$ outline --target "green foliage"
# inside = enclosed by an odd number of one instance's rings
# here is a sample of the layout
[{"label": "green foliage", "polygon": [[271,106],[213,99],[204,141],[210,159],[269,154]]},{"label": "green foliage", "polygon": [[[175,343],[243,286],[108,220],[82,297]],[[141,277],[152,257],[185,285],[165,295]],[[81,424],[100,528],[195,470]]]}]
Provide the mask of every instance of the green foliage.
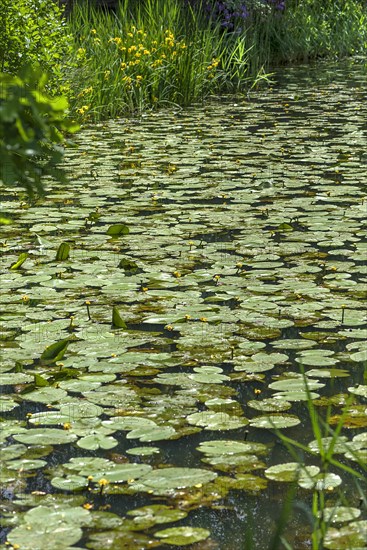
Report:
[{"label": "green foliage", "polygon": [[148,108],[175,104],[186,105],[229,86],[247,81],[247,46],[241,44],[241,54],[235,42],[227,44],[219,24],[213,24],[197,12],[175,0],[164,2],[153,0],[137,3],[126,1],[119,5],[117,15],[101,12],[85,4],[75,8],[70,18],[70,25],[75,38],[74,56],[69,62],[76,67],[73,78],[76,83],[73,106],[83,119],[96,119],[116,116],[124,112],[141,111]]},{"label": "green foliage", "polygon": [[1,158],[0,175],[0,181],[9,186],[18,185],[23,186],[30,196],[35,192],[42,193],[43,189],[42,177],[48,175],[63,181],[63,170],[56,167],[63,157],[63,150],[61,144],[64,138],[62,132],[73,132],[78,128],[75,124],[65,119],[68,106],[67,99],[62,96],[51,98],[46,93],[47,76],[38,68],[27,68],[22,71],[19,76],[14,76],[4,73],[0,73],[0,154]]},{"label": "green foliage", "polygon": [[50,76],[49,85],[58,93],[67,91],[62,86],[62,68],[65,57],[70,50],[72,42],[68,34],[66,21],[62,16],[62,11],[55,0],[0,0],[0,71],[16,74],[24,64],[38,64]]},{"label": "green foliage", "polygon": [[357,0],[329,1],[322,3],[311,0],[289,0],[283,12],[273,6],[253,1],[247,17],[238,20],[230,30],[223,28],[221,22],[200,9],[200,2],[195,8],[178,0],[145,0],[141,2],[122,0],[116,14],[98,10],[87,2],[75,7],[70,18],[70,30],[74,37],[74,50],[67,63],[73,67],[72,81],[76,83],[73,90],[72,105],[81,118],[96,120],[173,104],[184,105],[200,100],[213,93],[240,92],[264,82],[269,82],[269,66],[276,64],[319,57],[348,55],[367,50],[367,8]]}]

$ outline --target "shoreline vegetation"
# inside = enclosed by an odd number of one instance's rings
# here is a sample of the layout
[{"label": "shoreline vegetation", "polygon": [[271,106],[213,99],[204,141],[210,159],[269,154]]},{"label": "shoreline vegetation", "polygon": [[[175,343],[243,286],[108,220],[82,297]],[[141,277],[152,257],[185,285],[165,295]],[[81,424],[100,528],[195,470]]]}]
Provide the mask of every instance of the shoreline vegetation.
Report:
[{"label": "shoreline vegetation", "polygon": [[189,0],[146,0],[142,2],[122,0],[115,10],[103,10],[87,2],[78,2],[69,13],[68,29],[74,41],[67,63],[73,83],[70,96],[72,108],[82,120],[95,121],[170,106],[187,106],[210,95],[228,93],[243,93],[269,81],[271,68],[276,65],[297,63],[325,57],[340,57],[366,53],[367,46],[367,12],[365,2],[354,0],[316,2],[315,0],[255,0],[225,2]]}]

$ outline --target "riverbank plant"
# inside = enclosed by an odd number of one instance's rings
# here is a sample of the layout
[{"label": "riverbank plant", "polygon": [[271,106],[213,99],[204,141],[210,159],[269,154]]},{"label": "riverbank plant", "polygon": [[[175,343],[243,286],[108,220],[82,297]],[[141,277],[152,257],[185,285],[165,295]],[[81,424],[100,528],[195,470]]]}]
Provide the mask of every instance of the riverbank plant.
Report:
[{"label": "riverbank plant", "polygon": [[148,0],[143,4],[133,5],[126,0],[120,4],[116,13],[101,13],[92,7],[82,6],[76,8],[71,17],[71,26],[76,42],[74,62],[76,66],[74,77],[75,85],[74,105],[80,116],[95,118],[113,117],[125,112],[142,111],[152,106],[187,105],[211,93],[219,92],[225,83],[244,84],[248,79],[248,54],[245,42],[241,39],[225,40],[219,23],[208,22],[203,18],[203,14],[173,0],[162,3]]},{"label": "riverbank plant", "polygon": [[256,0],[219,2],[211,0],[170,0],[163,2],[152,0],[137,3],[130,0],[122,0],[115,11],[98,10],[94,4],[82,3],[76,5],[69,18],[70,31],[74,38],[73,54],[67,61],[75,66],[69,80],[73,82],[73,107],[83,119],[98,119],[112,117],[125,113],[140,112],[148,108],[172,105],[188,105],[211,94],[243,91],[263,80],[268,81],[267,75],[274,65],[308,60],[328,56],[343,56],[366,51],[367,39],[367,18],[366,5],[356,0],[325,2],[321,6],[314,0]]}]

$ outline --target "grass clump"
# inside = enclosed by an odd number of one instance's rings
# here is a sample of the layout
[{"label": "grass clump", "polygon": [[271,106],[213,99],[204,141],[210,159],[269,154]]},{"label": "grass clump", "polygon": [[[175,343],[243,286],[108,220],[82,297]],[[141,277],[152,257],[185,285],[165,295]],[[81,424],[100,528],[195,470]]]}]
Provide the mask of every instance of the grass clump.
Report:
[{"label": "grass clump", "polygon": [[233,86],[243,86],[248,80],[248,54],[245,42],[242,38],[226,39],[219,22],[208,21],[201,13],[174,0],[168,0],[164,3],[150,0],[134,5],[126,1],[118,6],[117,13],[103,13],[85,4],[75,9],[70,20],[76,43],[74,58],[75,70],[74,78],[75,85],[74,105],[80,115],[94,119],[116,116],[124,112],[142,111],[152,106],[187,105],[208,95]]}]

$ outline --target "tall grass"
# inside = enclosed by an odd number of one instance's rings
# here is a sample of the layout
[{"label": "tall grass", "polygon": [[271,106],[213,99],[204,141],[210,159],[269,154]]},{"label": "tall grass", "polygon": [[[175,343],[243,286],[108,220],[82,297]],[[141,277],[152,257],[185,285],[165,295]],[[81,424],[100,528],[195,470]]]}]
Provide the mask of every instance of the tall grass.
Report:
[{"label": "tall grass", "polygon": [[[353,481],[361,503],[366,506],[365,490],[367,485],[367,468],[365,463],[352,448],[348,442],[343,443],[345,450],[348,450],[357,466],[352,466],[337,458],[335,450],[340,435],[345,425],[350,406],[353,401],[353,396],[350,397],[338,419],[335,429],[331,428],[332,421],[331,412],[331,405],[327,406],[324,418],[317,412],[307,385],[307,377],[303,372],[303,377],[307,393],[307,407],[314,439],[317,443],[317,451],[312,450],[306,445],[288,437],[281,430],[274,429],[277,436],[284,445],[292,457],[299,465],[299,473],[303,472],[307,474],[305,467],[306,457],[312,457],[317,460],[320,468],[320,481],[315,482],[312,494],[312,502],[311,507],[308,511],[302,502],[302,508],[307,512],[310,522],[310,549],[315,550],[322,550],[327,540],[330,527],[333,526],[325,515],[325,509],[340,506],[350,506],[343,487],[336,492],[332,491],[333,498],[329,498],[330,490],[325,482],[329,473],[346,474]],[[292,548],[287,542],[285,537],[286,527],[292,515],[292,508],[296,502],[296,492],[294,486],[290,490],[285,506],[281,512],[276,531],[269,549],[274,550],[278,548]],[[332,544],[326,548],[338,548]],[[347,548],[343,544],[342,548]]]},{"label": "tall grass", "polygon": [[272,3],[266,4],[257,0],[227,2],[228,6],[251,5],[247,17],[234,19],[230,29],[223,27],[223,23],[214,10],[204,10],[209,0],[121,0],[116,12],[99,11],[87,2],[76,4],[69,18],[69,26],[75,41],[71,62],[75,69],[67,75],[73,86],[72,104],[81,117],[96,120],[168,105],[187,105],[214,93],[243,91],[267,79],[269,68],[275,64],[292,62],[327,56],[341,56],[367,51],[367,8],[359,0],[287,0],[285,9],[281,11]]},{"label": "tall grass", "polygon": [[187,105],[221,89],[224,82],[242,84],[248,79],[248,58],[245,44],[239,52],[239,42],[235,42],[233,46],[226,43],[220,25],[203,18],[202,14],[174,0],[159,1],[150,0],[140,3],[125,1],[120,3],[116,13],[103,13],[85,4],[75,8],[69,21],[76,41],[74,63],[74,96],[72,100],[80,115],[95,119],[118,116],[122,113],[140,111],[156,106]]}]

